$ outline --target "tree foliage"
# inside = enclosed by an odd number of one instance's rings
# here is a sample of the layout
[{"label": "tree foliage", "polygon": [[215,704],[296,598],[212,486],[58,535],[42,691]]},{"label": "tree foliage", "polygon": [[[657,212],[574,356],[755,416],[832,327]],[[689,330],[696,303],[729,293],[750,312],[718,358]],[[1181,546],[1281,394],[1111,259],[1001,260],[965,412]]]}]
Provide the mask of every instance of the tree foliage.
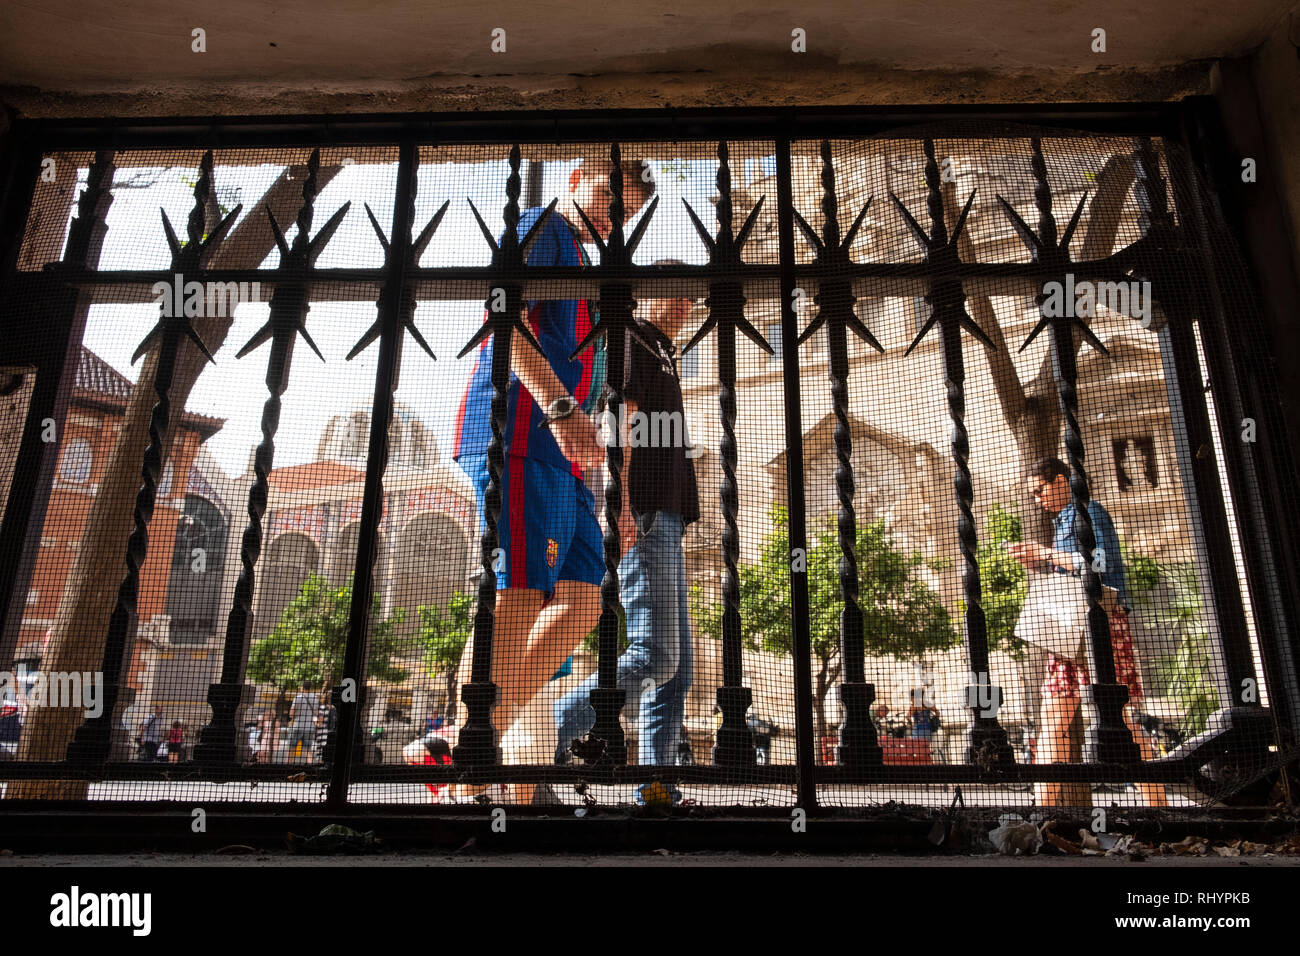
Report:
[{"label": "tree foliage", "polygon": [[1218,692],[1212,680],[1212,660],[1203,599],[1195,564],[1165,563],[1143,556],[1125,555],[1127,580],[1131,604],[1146,622],[1163,632],[1161,646],[1174,648],[1173,653],[1156,658],[1152,669],[1158,695],[1175,698],[1183,708],[1182,732],[1188,737],[1205,731],[1208,718],[1219,706]]},{"label": "tree foliage", "polygon": [[988,512],[977,556],[988,645],[991,650],[1003,650],[1018,660],[1024,659],[1029,646],[1013,635],[1027,592],[1027,575],[1023,566],[1008,553],[1003,544],[1023,541],[1023,525],[1018,515],[1000,504],[993,504]]},{"label": "tree foliage", "polygon": [[[352,581],[341,587],[332,587],[323,576],[312,572],[301,585],[298,593],[281,614],[280,620],[269,635],[253,645],[249,656],[248,675],[251,680],[287,689],[299,686],[305,681],[327,687],[334,686],[343,669],[352,599]],[[379,594],[373,594],[367,648],[367,674],[370,679],[397,683],[407,678],[407,671],[392,663],[397,648],[396,629],[405,619],[405,611],[399,607],[388,619],[382,616]]]},{"label": "tree foliage", "polygon": [[445,610],[436,606],[422,605],[417,608],[419,619],[419,638],[423,651],[423,663],[430,676],[442,675],[445,680],[445,706],[452,710],[457,696],[455,684],[457,669],[473,629],[474,596],[457,591],[449,601]]},{"label": "tree foliage", "polygon": [[473,614],[476,598],[462,592],[456,592],[451,598],[446,609],[430,605],[422,605],[417,608],[419,619],[419,639],[424,652],[423,662],[430,676],[456,670],[473,629]]},{"label": "tree foliage", "polygon": [[[870,522],[857,529],[856,539],[865,648],[869,655],[915,660],[928,651],[941,650],[957,643],[960,637],[938,594],[924,580],[920,571],[928,564],[919,552],[905,553],[889,535],[883,522]],[[787,510],[774,505],[770,513],[772,531],[763,543],[757,563],[739,566],[742,639],[750,649],[788,655],[794,651],[789,579],[791,573]],[[825,732],[824,706],[826,696],[842,671],[839,656],[839,620],[843,605],[839,585],[840,551],[834,518],[828,515],[819,520],[816,540],[806,557],[810,597],[809,619],[812,650],[820,665],[814,692],[820,731]],[[692,614],[698,632],[721,640],[723,605],[705,601],[701,587],[691,587]]]}]

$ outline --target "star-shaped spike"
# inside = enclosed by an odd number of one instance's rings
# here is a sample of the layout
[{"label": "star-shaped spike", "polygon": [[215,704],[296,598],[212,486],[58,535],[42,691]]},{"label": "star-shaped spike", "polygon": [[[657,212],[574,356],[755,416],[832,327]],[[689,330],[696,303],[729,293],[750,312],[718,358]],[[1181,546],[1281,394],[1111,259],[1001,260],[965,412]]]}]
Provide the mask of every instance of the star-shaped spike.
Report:
[{"label": "star-shaped spike", "polygon": [[[928,262],[941,268],[950,268],[960,263],[958,242],[967,222],[977,191],[972,191],[962,209],[950,235],[945,238],[941,213],[934,213],[935,209],[942,210],[942,200],[937,198],[939,186],[937,178],[930,185],[932,216],[936,218],[934,234],[928,234],[897,196],[891,192],[891,200],[925,253]],[[930,315],[904,353],[905,358],[913,351],[938,322],[956,321],[960,327],[976,337],[989,349],[997,347],[987,334],[970,316],[965,306],[965,295],[959,280],[947,279],[934,279],[927,299],[931,304]],[[927,142],[927,154],[933,166],[932,147]],[[937,165],[933,174],[937,177]]]},{"label": "star-shaped spike", "polygon": [[554,211],[558,202],[557,196],[546,207],[526,233],[524,238],[519,244],[522,258],[526,262],[529,251],[544,224]]},{"label": "star-shaped spike", "polygon": [[[349,201],[336,211],[313,238],[301,232],[297,234],[292,245],[287,244],[282,230],[269,205],[265,209],[276,243],[281,252],[280,272],[291,273],[312,267],[340,225],[350,208]],[[271,314],[266,322],[236,354],[236,359],[241,359],[275,336],[282,329],[292,334],[299,334],[321,361],[325,361],[323,354],[305,327],[305,314],[299,314],[299,304],[278,305],[273,297]],[[308,217],[300,222],[310,222],[310,209],[303,214]]]},{"label": "star-shaped spike", "polygon": [[795,222],[800,228],[809,242],[819,254],[824,253],[825,247],[820,238],[798,211],[798,209],[792,210]]},{"label": "star-shaped spike", "polygon": [[[449,208],[450,200],[446,200],[435,213],[413,242],[409,251],[409,264],[416,266]],[[415,297],[404,297],[402,305],[401,325],[429,357],[436,361],[436,356],[416,326],[414,320]],[[378,338],[382,330],[382,310],[376,319],[346,356],[345,361],[351,361]],[[385,253],[386,260],[392,256],[392,246],[369,205],[363,204],[372,227]]]},{"label": "star-shaped spike", "polygon": [[[594,325],[578,344],[570,356],[570,360],[577,360],[580,354],[602,338],[606,338],[613,327],[615,321],[612,316],[602,315],[601,320]],[[634,320],[630,320],[630,310],[629,319],[624,326],[626,335],[640,344],[649,352],[654,353],[655,349],[648,343],[640,333]]]},{"label": "star-shaped spike", "polygon": [[[885,352],[884,348],[852,309],[838,319],[844,323],[846,328],[851,330],[881,354]],[[826,324],[828,318],[825,310],[820,310],[817,314],[797,339],[797,344],[801,345],[809,339],[818,330]]]},{"label": "star-shaped spike", "polygon": [[162,318],[146,336],[137,348],[131,359],[131,364],[135,364],[161,337],[166,329],[167,323],[172,322],[180,324],[179,331],[187,337],[199,350],[204,355],[208,362],[215,364],[215,360],[198,335],[182,314],[181,316],[167,317]]},{"label": "star-shaped spike", "polygon": [[367,203],[363,203],[366,212],[373,229],[377,236],[386,256],[390,253],[390,247],[387,238],[382,228],[378,222],[373,212]]},{"label": "star-shaped spike", "polygon": [[1072,237],[1078,226],[1088,195],[1085,191],[1080,201],[1065,230],[1061,240],[1060,247],[1063,250],[1068,251]]},{"label": "star-shaped spike", "polygon": [[1037,235],[1006,200],[1001,195],[997,195],[997,201],[1006,216],[1032,256],[1036,257],[1041,255],[1045,247]]},{"label": "star-shaped spike", "polygon": [[312,239],[308,240],[299,233],[291,247],[286,244],[283,232],[269,206],[265,207],[276,243],[281,252],[281,268],[299,268],[312,266],[339,227],[350,208],[350,200],[337,210]]},{"label": "star-shaped spike", "polygon": [[762,195],[751,211],[745,222],[736,237],[735,244],[738,250],[742,248],[749,237],[766,197]]},{"label": "star-shaped spike", "polygon": [[290,248],[280,227],[269,206],[267,204],[264,208],[267,215],[276,245],[280,252],[282,264],[290,258],[291,252]]},{"label": "star-shaped spike", "polygon": [[[1069,272],[1071,268],[1069,245],[1078,226],[1088,197],[1086,192],[1081,198],[1061,238],[1056,243],[1048,243],[1023,220],[1003,197],[997,196],[1001,208],[1025,243],[1035,262],[1050,264],[1062,274]],[[1061,317],[1041,315],[1041,299],[1040,295],[1040,320],[1017,351],[1022,353],[1042,331],[1058,321],[1064,321],[1073,326],[1088,344],[1103,355],[1110,356],[1109,350],[1085,322],[1078,317],[1064,314],[1067,310],[1063,308]],[[1041,199],[1043,217],[1040,221],[1040,228],[1047,228],[1051,234],[1056,228],[1050,217],[1050,194],[1045,194],[1045,198]],[[1045,175],[1045,165],[1038,175]]]},{"label": "star-shaped spike", "polygon": [[954,243],[960,238],[972,207],[977,190],[972,191],[958,218],[957,222],[954,228],[951,241]]},{"label": "star-shaped spike", "polygon": [[[558,196],[547,206],[526,233],[524,239],[520,241],[519,248],[525,260],[529,249],[539,232],[542,225],[554,210],[558,202]],[[485,238],[495,255],[502,251],[502,247],[498,244],[473,202],[467,196],[466,200],[469,205]]]},{"label": "star-shaped spike", "polygon": [[1095,334],[1089,326],[1078,318],[1065,316],[1055,317],[1046,316],[1041,318],[1017,352],[1022,352],[1037,336],[1042,330],[1057,321],[1064,319],[1074,326],[1081,336],[1096,350],[1104,355],[1110,356],[1108,348]]},{"label": "star-shaped spike", "polygon": [[167,241],[173,260],[179,259],[182,255],[183,249],[167,216],[166,211],[160,208],[161,218]]},{"label": "star-shaped spike", "polygon": [[[717,179],[720,193],[717,207],[718,233],[714,236],[706,229],[689,202],[683,199],[686,210],[696,230],[709,252],[710,264],[724,273],[739,269],[744,264],[741,254],[761,207],[761,201],[755,205],[736,236],[731,235],[730,173],[726,143],[721,142],[718,149],[719,170]],[[743,334],[768,355],[775,355],[774,349],[743,315],[743,294],[736,288],[734,302],[728,302],[719,310],[712,295],[706,300],[710,305],[709,316],[701,327],[682,349],[680,354],[685,355],[723,320]],[[727,297],[731,299],[732,291],[727,289]],[[724,313],[720,320],[719,311]]]},{"label": "star-shaped spike", "polygon": [[309,266],[315,264],[316,260],[337,230],[350,208],[350,201],[343,204],[330,218],[309,243],[307,254],[307,262]]},{"label": "star-shaped spike", "polygon": [[592,239],[603,259],[608,254],[608,247],[605,241],[601,237],[589,218],[585,212],[579,204],[575,202],[574,206],[588,231]]},{"label": "star-shaped spike", "polygon": [[[629,238],[624,242],[621,223],[617,223],[608,242],[602,240],[585,211],[575,202],[575,207],[600,253],[601,265],[624,266],[631,265],[632,257],[643,237],[658,204],[658,197],[654,197]],[[621,324],[625,334],[653,353],[654,349],[642,336],[629,308],[624,310],[614,309],[602,313],[600,321],[593,325],[574,350],[570,358],[575,361],[581,353],[603,338],[607,340],[611,331]],[[614,198],[621,207],[621,194]],[[611,151],[617,156],[617,143]]]},{"label": "star-shaped spike", "polygon": [[[552,200],[528,230],[522,241],[517,241],[517,232],[508,227],[502,241],[498,243],[472,201],[467,197],[467,201],[483,235],[492,252],[492,263],[512,289],[518,285],[517,277],[526,265],[529,248],[557,206],[558,198]],[[542,349],[535,335],[518,314],[508,315],[504,312],[495,312],[489,307],[484,322],[458,354],[458,358],[463,358],[496,333],[507,328],[520,334],[528,344],[540,353]],[[518,208],[520,152],[517,143],[511,150],[509,159],[511,173],[506,185],[507,198],[506,221],[518,223],[520,219]]]},{"label": "star-shaped spike", "polygon": [[472,201],[468,196],[466,200],[469,205],[472,212],[485,239],[495,254],[500,252],[500,247],[483,218]]},{"label": "star-shaped spike", "polygon": [[[160,211],[166,237],[173,256],[173,268],[184,273],[184,264],[188,259],[201,264],[225,235],[242,208],[242,203],[229,213],[207,239],[200,242],[192,253],[188,252],[188,247],[181,246],[164,210]],[[184,314],[182,305],[174,302],[172,310],[180,314],[161,318],[140,343],[131,358],[131,365],[135,363],[159,341],[169,322],[177,322],[179,331],[195,345],[208,362],[215,364],[215,360]]]},{"label": "star-shaped spike", "polygon": [[938,310],[932,307],[929,316],[914,339],[905,351],[904,356],[908,356],[930,331],[939,319]]},{"label": "star-shaped spike", "polygon": [[[242,203],[231,210],[211,233],[196,245],[200,267],[204,264],[216,247],[225,236],[242,209]],[[174,261],[181,259],[189,247],[180,243],[168,218],[165,211],[159,208],[168,245]]]},{"label": "star-shaped spike", "polygon": [[[450,200],[446,200],[417,237],[413,243],[413,261],[418,264],[450,205]],[[375,224],[375,219],[372,213],[367,208],[372,224]],[[384,247],[387,252],[386,241]]]},{"label": "star-shaped spike", "polygon": [[702,223],[687,200],[683,197],[682,201],[694,226],[709,252],[711,257],[716,253],[716,244],[712,235]]},{"label": "star-shaped spike", "polygon": [[823,166],[823,209],[827,214],[824,236],[819,236],[797,210],[793,210],[794,220],[816,251],[814,266],[819,278],[819,293],[816,299],[822,307],[796,340],[796,347],[803,344],[828,323],[841,324],[883,355],[885,349],[855,313],[851,282],[847,277],[853,264],[850,255],[850,248],[866,216],[874,197],[867,199],[846,236],[840,238],[838,224],[834,219],[838,201],[834,192],[833,161],[829,142],[824,140],[821,151]]},{"label": "star-shaped spike", "polygon": [[629,258],[634,254],[645,233],[659,202],[660,197],[656,195],[652,200],[628,239],[626,245]]},{"label": "star-shaped spike", "polygon": [[[469,354],[496,331],[496,322],[488,319],[480,328],[456,357],[463,358]],[[531,329],[520,319],[516,318],[512,321],[508,319],[505,320],[514,331],[522,335],[538,352],[542,352],[541,346]]]},{"label": "star-shaped spike", "polygon": [[[737,330],[741,332],[768,355],[775,355],[774,349],[758,331],[742,316],[731,316],[728,321],[732,322]],[[712,313],[703,325],[686,345],[682,349],[680,354],[684,355],[704,338],[720,322]],[[705,299],[706,304],[710,299]]]},{"label": "star-shaped spike", "polygon": [[854,242],[857,234],[864,221],[874,197],[874,196],[868,198],[861,211],[843,240],[842,245],[846,252],[850,249]]},{"label": "star-shaped spike", "polygon": [[891,191],[889,196],[895,207],[902,217],[909,231],[924,250],[929,250],[931,246],[929,235],[912,215],[896,194]]}]

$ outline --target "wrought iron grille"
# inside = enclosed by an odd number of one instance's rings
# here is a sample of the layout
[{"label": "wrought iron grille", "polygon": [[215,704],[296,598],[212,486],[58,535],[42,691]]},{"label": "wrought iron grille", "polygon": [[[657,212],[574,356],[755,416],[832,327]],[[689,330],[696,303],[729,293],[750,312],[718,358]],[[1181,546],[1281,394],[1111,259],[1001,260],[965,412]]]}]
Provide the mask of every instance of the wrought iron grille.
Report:
[{"label": "wrought iron grille", "polygon": [[[648,141],[632,124],[607,137],[475,137],[477,127],[323,139],[279,133],[247,146],[184,133],[185,143],[34,142],[13,166],[25,221],[4,273],[7,505],[3,525],[4,663],[13,675],[0,771],[9,800],[205,800],[454,807],[654,805],[860,808],[961,799],[991,806],[1196,807],[1243,792],[1293,755],[1298,703],[1285,535],[1270,516],[1295,511],[1293,476],[1259,475],[1251,445],[1280,420],[1238,387],[1264,349],[1245,272],[1188,155],[1170,138],[966,120],[802,137],[794,126],[729,128],[724,117]],[[645,353],[681,388],[681,427],[627,404],[645,394]],[[677,542],[670,509],[636,502],[681,501],[683,471],[636,474],[640,461],[685,461],[698,487],[698,514]],[[547,369],[586,406],[542,428],[537,368]],[[1046,589],[1070,624],[1031,634],[1026,608]],[[604,407],[608,432],[585,470],[574,448]],[[1058,458],[1062,478],[1034,469]]]}]

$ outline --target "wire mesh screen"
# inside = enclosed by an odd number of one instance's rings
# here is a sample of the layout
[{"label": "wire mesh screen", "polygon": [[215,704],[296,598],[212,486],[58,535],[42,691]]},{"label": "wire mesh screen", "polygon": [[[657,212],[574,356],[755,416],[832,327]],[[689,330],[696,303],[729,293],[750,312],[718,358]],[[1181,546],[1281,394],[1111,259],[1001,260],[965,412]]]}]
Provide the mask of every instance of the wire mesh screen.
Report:
[{"label": "wire mesh screen", "polygon": [[1196,807],[1248,788],[1294,751],[1284,722],[1295,687],[1259,617],[1273,587],[1250,531],[1265,505],[1234,473],[1250,412],[1213,371],[1227,323],[1251,309],[1248,286],[1202,188],[1162,142],[945,124],[861,140],[290,148],[60,153],[36,189],[7,306],[18,328],[60,328],[67,355],[41,352],[0,370],[6,487],[34,487],[4,634],[7,798],[320,802],[331,788],[353,802],[443,807],[671,808],[920,805]]}]

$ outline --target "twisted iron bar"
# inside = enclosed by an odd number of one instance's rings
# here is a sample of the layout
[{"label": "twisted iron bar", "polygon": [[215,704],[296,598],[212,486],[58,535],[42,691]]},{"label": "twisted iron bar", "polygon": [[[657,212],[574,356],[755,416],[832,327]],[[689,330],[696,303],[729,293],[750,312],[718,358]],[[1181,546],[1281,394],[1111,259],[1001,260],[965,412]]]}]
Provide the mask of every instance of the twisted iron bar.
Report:
[{"label": "twisted iron bar", "polygon": [[[158,350],[153,383],[156,398],[148,423],[148,444],[144,452],[141,475],[142,480],[133,509],[133,529],[128,541],[125,559],[127,567],[110,620],[103,657],[104,695],[102,711],[79,726],[67,750],[67,761],[101,766],[109,756],[112,721],[123,678],[122,671],[134,633],[139,591],[140,570],[148,554],[148,526],[152,518],[170,424],[170,393],[179,348],[184,338],[192,342],[210,363],[213,358],[191,325],[182,303],[173,301],[169,310],[164,300],[159,321],[138,346],[132,358],[133,363],[155,346]],[[179,273],[201,273],[215,248],[222,240],[243,206],[236,207],[205,239],[206,206],[212,189],[213,153],[209,149],[201,159],[200,174],[193,191],[195,201],[187,221],[187,243],[179,242],[164,210],[162,222],[172,256],[172,268]]]},{"label": "twisted iron bar", "polygon": [[486,453],[489,476],[484,502],[485,529],[480,546],[481,577],[478,584],[470,681],[461,688],[467,716],[453,752],[453,763],[462,767],[499,765],[501,756],[492,716],[498,689],[491,679],[496,600],[496,553],[499,548],[499,524],[502,505],[501,478],[505,465],[504,439],[511,369],[512,335],[517,332],[533,348],[542,353],[541,345],[521,317],[523,301],[521,279],[528,249],[557,203],[554,199],[521,240],[518,235],[521,155],[517,143],[509,154],[510,172],[506,181],[505,230],[499,244],[472,203],[466,199],[492,252],[492,266],[500,280],[487,298],[485,322],[457,356],[462,358],[491,338],[491,382],[493,391],[489,420],[491,437]]},{"label": "twisted iron bar", "polygon": [[838,579],[843,606],[840,619],[840,650],[845,679],[839,687],[842,715],[836,759],[843,766],[877,766],[883,764],[883,754],[869,710],[875,698],[875,685],[866,683],[864,621],[860,603],[860,580],[856,544],[855,484],[852,460],[852,431],[849,410],[849,363],[847,333],[850,329],[883,355],[883,347],[855,314],[851,280],[847,279],[851,248],[872,201],[869,197],[845,238],[840,238],[833,158],[830,141],[821,142],[823,231],[820,238],[795,209],[793,218],[817,252],[813,266],[819,287],[815,300],[821,309],[795,343],[802,346],[819,328],[826,327],[830,363],[829,368],[833,409],[836,420],[834,439],[837,461],[835,479],[838,501],[837,529],[839,550]]},{"label": "twisted iron bar", "polygon": [[[753,736],[746,722],[746,712],[752,702],[751,689],[744,687],[738,563],[739,552],[737,463],[738,453],[735,434],[736,410],[736,331],[740,331],[769,355],[775,354],[771,346],[744,317],[743,284],[734,277],[710,280],[709,317],[683,349],[683,355],[716,328],[719,401],[723,434],[719,445],[722,469],[721,496],[724,526],[721,538],[723,563],[722,591],[723,685],[716,693],[722,718],[712,759],[721,766],[754,766],[756,758]],[[741,253],[761,210],[762,200],[756,204],[737,236],[732,234],[733,215],[728,147],[724,140],[717,147],[719,166],[716,178],[719,195],[716,211],[718,230],[716,236],[709,233],[684,198],[687,213],[710,254],[710,263],[722,275],[735,276],[743,264]]]},{"label": "twisted iron bar", "polygon": [[[1094,705],[1096,718],[1085,733],[1085,761],[1120,763],[1140,761],[1140,750],[1123,720],[1123,710],[1128,698],[1128,688],[1117,683],[1108,619],[1103,603],[1102,581],[1094,563],[1097,543],[1090,510],[1090,483],[1085,467],[1085,447],[1078,415],[1076,332],[1107,357],[1110,353],[1086,324],[1074,315],[1073,303],[1064,303],[1059,315],[1049,316],[1045,307],[1048,296],[1044,291],[1036,298],[1042,318],[1021,347],[1021,351],[1045,328],[1052,327],[1051,350],[1054,377],[1065,427],[1064,439],[1071,473],[1069,481],[1074,509],[1074,530],[1084,562],[1084,590],[1088,606],[1089,639],[1086,643],[1094,682],[1084,689],[1084,696]],[[1035,180],[1034,197],[1038,214],[1037,231],[1031,230],[1003,197],[998,197],[1001,207],[1031,253],[1034,262],[1050,266],[1062,283],[1074,267],[1070,257],[1069,245],[1088,197],[1082,197],[1059,243],[1046,164],[1039,137],[1031,139],[1031,166]]]},{"label": "twisted iron bar", "polygon": [[[620,595],[618,568],[621,558],[620,514],[622,509],[624,457],[619,436],[606,444],[606,478],[604,493],[606,527],[603,539],[604,573],[601,586],[602,609],[599,621],[598,656],[598,684],[589,695],[596,718],[585,746],[588,764],[626,764],[627,746],[619,716],[627,695],[617,688],[617,673]],[[622,420],[626,371],[625,356],[629,338],[649,349],[637,330],[633,315],[636,304],[630,282],[602,282],[600,289],[600,322],[593,325],[570,356],[574,360],[603,337],[606,343],[607,378],[604,395],[618,422]],[[624,237],[625,206],[620,144],[612,143],[610,150],[610,237],[606,243],[580,206],[576,209],[600,253],[600,269],[625,269],[632,266],[632,257],[644,235],[659,201],[655,196],[630,237]]]},{"label": "twisted iron bar", "polygon": [[264,207],[281,257],[277,272],[283,277],[277,282],[269,306],[269,319],[235,355],[240,360],[270,339],[271,348],[264,380],[268,391],[261,419],[261,438],[253,458],[254,480],[248,492],[248,521],[241,540],[240,557],[241,565],[227,622],[221,681],[209,687],[208,700],[212,708],[212,720],[202,731],[194,752],[195,763],[211,766],[232,763],[238,751],[239,710],[245,697],[241,671],[250,636],[256,580],[255,569],[263,544],[263,520],[268,504],[269,474],[273,467],[276,437],[282,410],[282,397],[288,385],[296,337],[300,335],[320,359],[325,359],[304,326],[308,308],[308,273],[350,209],[347,202],[330,218],[315,239],[310,239],[320,164],[319,149],[311,152],[301,193],[303,201],[296,218],[297,231],[292,247],[287,245],[282,231],[269,206]]},{"label": "twisted iron bar", "polygon": [[973,511],[973,482],[969,464],[970,446],[966,424],[965,373],[962,332],[967,331],[991,349],[996,347],[987,334],[971,319],[965,305],[966,296],[961,281],[951,278],[953,267],[960,263],[959,242],[976,194],[972,191],[949,236],[947,229],[939,168],[932,138],[923,141],[928,212],[932,223],[928,235],[893,193],[890,197],[936,272],[926,299],[932,308],[929,317],[907,350],[909,355],[937,323],[944,364],[946,398],[951,426],[950,449],[955,467],[953,486],[958,508],[958,537],[961,556],[967,652],[973,683],[967,686],[967,703],[971,719],[968,761],[987,769],[1014,763],[1014,755],[997,717],[1002,701],[1002,688],[993,685],[990,671],[986,621],[978,561],[978,533]]}]

